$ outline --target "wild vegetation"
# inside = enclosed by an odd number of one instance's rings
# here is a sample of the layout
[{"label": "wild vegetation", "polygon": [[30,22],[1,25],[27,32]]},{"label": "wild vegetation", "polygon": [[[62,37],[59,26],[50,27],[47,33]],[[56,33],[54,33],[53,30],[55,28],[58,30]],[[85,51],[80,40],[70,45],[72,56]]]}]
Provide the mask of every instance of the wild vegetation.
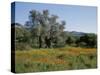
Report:
[{"label": "wild vegetation", "polygon": [[37,10],[33,10],[28,13],[30,13],[29,17],[29,21],[26,22],[25,25],[21,25],[20,23],[12,23],[12,31],[15,27],[15,58],[16,62],[15,64],[16,72],[29,72],[46,71],[63,70],[78,69],[95,68],[97,67],[97,57],[96,53],[97,43],[97,35],[93,33],[86,33],[76,32],[82,34],[75,35],[70,32],[64,30],[65,28],[66,22],[64,21],[60,21],[59,17],[56,15],[50,14],[48,10],[43,10],[43,12],[35,11]]},{"label": "wild vegetation", "polygon": [[16,69],[14,70],[18,73],[27,72],[35,72],[50,71],[66,70],[82,69],[86,69],[95,68],[97,67],[97,57],[96,52],[97,52],[95,48],[83,48],[69,47],[67,46],[63,48],[56,48],[46,49],[42,48],[40,49],[36,49],[25,51],[27,50],[23,51],[17,50],[16,53],[16,65],[15,63]]}]

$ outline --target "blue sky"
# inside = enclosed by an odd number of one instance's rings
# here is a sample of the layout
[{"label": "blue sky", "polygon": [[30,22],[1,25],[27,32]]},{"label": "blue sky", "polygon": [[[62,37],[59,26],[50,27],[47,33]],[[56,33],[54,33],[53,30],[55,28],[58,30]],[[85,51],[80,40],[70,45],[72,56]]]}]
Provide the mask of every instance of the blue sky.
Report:
[{"label": "blue sky", "polygon": [[16,2],[15,15],[15,22],[22,23],[20,24],[25,24],[25,22],[29,20],[28,15],[29,17],[29,11],[33,10],[37,10],[41,12],[42,12],[42,10],[48,9],[51,15],[52,14],[59,16],[60,21],[61,20],[65,20],[66,22],[65,30],[70,31],[76,31],[83,32],[92,33],[96,33],[97,31],[97,9],[96,7],[88,6],[84,6],[68,5],[64,5],[52,4],[48,4],[34,3],[20,2]]}]

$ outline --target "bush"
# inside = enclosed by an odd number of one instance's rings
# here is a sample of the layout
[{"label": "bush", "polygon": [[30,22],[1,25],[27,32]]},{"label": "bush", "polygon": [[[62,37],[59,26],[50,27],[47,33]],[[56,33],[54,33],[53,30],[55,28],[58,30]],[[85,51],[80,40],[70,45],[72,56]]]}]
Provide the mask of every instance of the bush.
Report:
[{"label": "bush", "polygon": [[86,47],[86,43],[84,42],[80,42],[79,45],[81,47]]},{"label": "bush", "polygon": [[18,50],[27,50],[31,49],[31,46],[25,43],[16,43],[15,45],[15,49]]}]

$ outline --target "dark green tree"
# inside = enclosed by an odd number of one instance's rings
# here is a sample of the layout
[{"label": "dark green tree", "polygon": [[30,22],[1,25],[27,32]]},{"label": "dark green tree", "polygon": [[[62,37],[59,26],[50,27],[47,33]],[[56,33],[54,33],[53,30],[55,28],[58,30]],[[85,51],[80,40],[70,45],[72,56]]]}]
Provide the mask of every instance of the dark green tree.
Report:
[{"label": "dark green tree", "polygon": [[69,36],[66,41],[66,44],[71,45],[75,44],[75,40],[76,41],[74,37],[73,36]]},{"label": "dark green tree", "polygon": [[83,44],[83,46],[88,47],[97,47],[97,38],[96,34],[89,33],[85,34],[83,37],[82,35],[78,41],[78,44]]}]

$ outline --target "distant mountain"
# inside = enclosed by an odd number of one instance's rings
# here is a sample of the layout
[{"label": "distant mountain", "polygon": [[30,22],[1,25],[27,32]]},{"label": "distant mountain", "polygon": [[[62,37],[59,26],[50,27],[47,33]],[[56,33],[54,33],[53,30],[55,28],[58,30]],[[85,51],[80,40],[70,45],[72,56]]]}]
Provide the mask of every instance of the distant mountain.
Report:
[{"label": "distant mountain", "polygon": [[69,32],[71,31],[65,31],[66,35],[77,36],[79,37],[85,35],[87,33],[81,32],[73,31]]},{"label": "distant mountain", "polygon": [[71,35],[76,36],[82,36],[86,34],[87,33],[81,32],[74,31],[70,32]]},{"label": "distant mountain", "polygon": [[11,27],[20,27],[18,28],[24,27],[22,24],[18,23],[13,23],[12,22]]},{"label": "distant mountain", "polygon": [[21,24],[19,23],[12,23],[11,25],[17,26],[21,26]]}]

